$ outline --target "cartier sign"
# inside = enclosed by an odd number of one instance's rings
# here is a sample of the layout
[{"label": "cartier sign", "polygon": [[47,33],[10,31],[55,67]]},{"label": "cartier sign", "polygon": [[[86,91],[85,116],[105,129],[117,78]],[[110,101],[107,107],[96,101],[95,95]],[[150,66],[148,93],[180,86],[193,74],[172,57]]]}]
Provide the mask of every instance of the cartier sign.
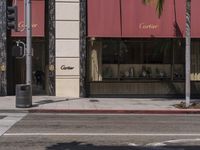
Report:
[{"label": "cartier sign", "polygon": [[62,70],[73,70],[74,68],[75,67],[63,65],[59,68]]},{"label": "cartier sign", "polygon": [[147,30],[150,29],[154,30],[160,27],[159,26],[158,24],[150,24],[140,23],[139,25],[139,29]]},{"label": "cartier sign", "polygon": [[[25,29],[25,25],[24,21],[22,21],[18,23],[18,30],[20,31],[24,31]],[[32,29],[39,27],[38,26],[37,22],[36,24],[32,24]]]},{"label": "cartier sign", "polygon": [[[32,0],[32,33],[33,37],[43,37],[44,35],[45,16],[44,11],[45,9],[44,0]],[[16,37],[22,37],[26,36],[25,28],[24,17],[24,0],[19,0],[17,1],[18,11],[18,31],[20,32],[13,32],[12,30],[11,36]]]},{"label": "cartier sign", "polygon": [[75,76],[79,75],[80,71],[79,69],[80,63],[79,58],[56,58],[56,75],[67,76]]}]

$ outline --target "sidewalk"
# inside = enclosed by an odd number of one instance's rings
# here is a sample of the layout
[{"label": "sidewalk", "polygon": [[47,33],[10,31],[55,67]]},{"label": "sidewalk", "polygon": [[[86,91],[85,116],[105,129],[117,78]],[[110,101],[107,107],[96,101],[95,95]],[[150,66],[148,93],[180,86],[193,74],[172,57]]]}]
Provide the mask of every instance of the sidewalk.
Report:
[{"label": "sidewalk", "polygon": [[46,96],[33,96],[32,104],[33,106],[29,108],[16,108],[15,103],[15,96],[8,96],[4,97],[0,97],[0,111],[16,111],[39,112],[51,112],[82,113],[199,113],[200,115],[200,109],[178,109],[173,106],[174,104],[178,104],[182,101],[184,101],[184,99],[175,99],[153,98],[99,98],[68,98],[64,97]]}]

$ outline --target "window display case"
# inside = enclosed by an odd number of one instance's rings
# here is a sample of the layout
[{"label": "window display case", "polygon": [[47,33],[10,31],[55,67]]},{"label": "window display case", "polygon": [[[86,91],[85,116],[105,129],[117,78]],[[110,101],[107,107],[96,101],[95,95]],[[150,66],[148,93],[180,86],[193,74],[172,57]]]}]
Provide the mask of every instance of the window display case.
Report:
[{"label": "window display case", "polygon": [[179,44],[177,49],[172,39],[124,39],[120,40],[112,39],[95,39],[95,41],[91,41],[89,49],[90,78],[92,82],[102,82],[107,81],[120,82],[130,81],[128,82],[150,81],[157,80],[155,81],[171,80],[171,81],[184,79],[184,54],[181,46]]},{"label": "window display case", "polygon": [[103,70],[102,74],[103,80],[157,80],[170,79],[171,77],[171,64],[131,64],[119,64],[121,65],[113,64],[103,64]]}]

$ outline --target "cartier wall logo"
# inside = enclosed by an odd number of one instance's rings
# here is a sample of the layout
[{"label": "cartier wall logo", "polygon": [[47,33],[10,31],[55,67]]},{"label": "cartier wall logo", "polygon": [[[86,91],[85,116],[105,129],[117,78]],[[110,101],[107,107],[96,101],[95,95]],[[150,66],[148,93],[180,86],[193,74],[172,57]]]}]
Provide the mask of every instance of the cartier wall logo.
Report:
[{"label": "cartier wall logo", "polygon": [[150,24],[140,23],[139,25],[139,29],[144,30],[154,30],[159,28],[159,25],[157,24]]},{"label": "cartier wall logo", "polygon": [[[22,21],[21,20],[18,24],[19,31],[24,31],[25,29],[25,23]],[[38,26],[38,24],[32,24],[32,28],[37,28]]]},{"label": "cartier wall logo", "polygon": [[62,70],[73,70],[74,68],[74,67],[62,65],[60,68]]}]

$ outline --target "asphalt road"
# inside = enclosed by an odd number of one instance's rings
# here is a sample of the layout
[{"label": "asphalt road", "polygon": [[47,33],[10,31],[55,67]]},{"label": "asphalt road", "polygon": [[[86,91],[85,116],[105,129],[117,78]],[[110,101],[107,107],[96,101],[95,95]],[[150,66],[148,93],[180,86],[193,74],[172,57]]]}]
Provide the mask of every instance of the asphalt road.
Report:
[{"label": "asphalt road", "polygon": [[[200,150],[200,115],[134,115],[128,114],[124,115],[114,114],[73,114],[41,114],[33,113],[25,116],[0,137],[0,149],[5,150],[57,150],[130,150]],[[5,119],[5,115],[0,114],[0,118]]]}]

